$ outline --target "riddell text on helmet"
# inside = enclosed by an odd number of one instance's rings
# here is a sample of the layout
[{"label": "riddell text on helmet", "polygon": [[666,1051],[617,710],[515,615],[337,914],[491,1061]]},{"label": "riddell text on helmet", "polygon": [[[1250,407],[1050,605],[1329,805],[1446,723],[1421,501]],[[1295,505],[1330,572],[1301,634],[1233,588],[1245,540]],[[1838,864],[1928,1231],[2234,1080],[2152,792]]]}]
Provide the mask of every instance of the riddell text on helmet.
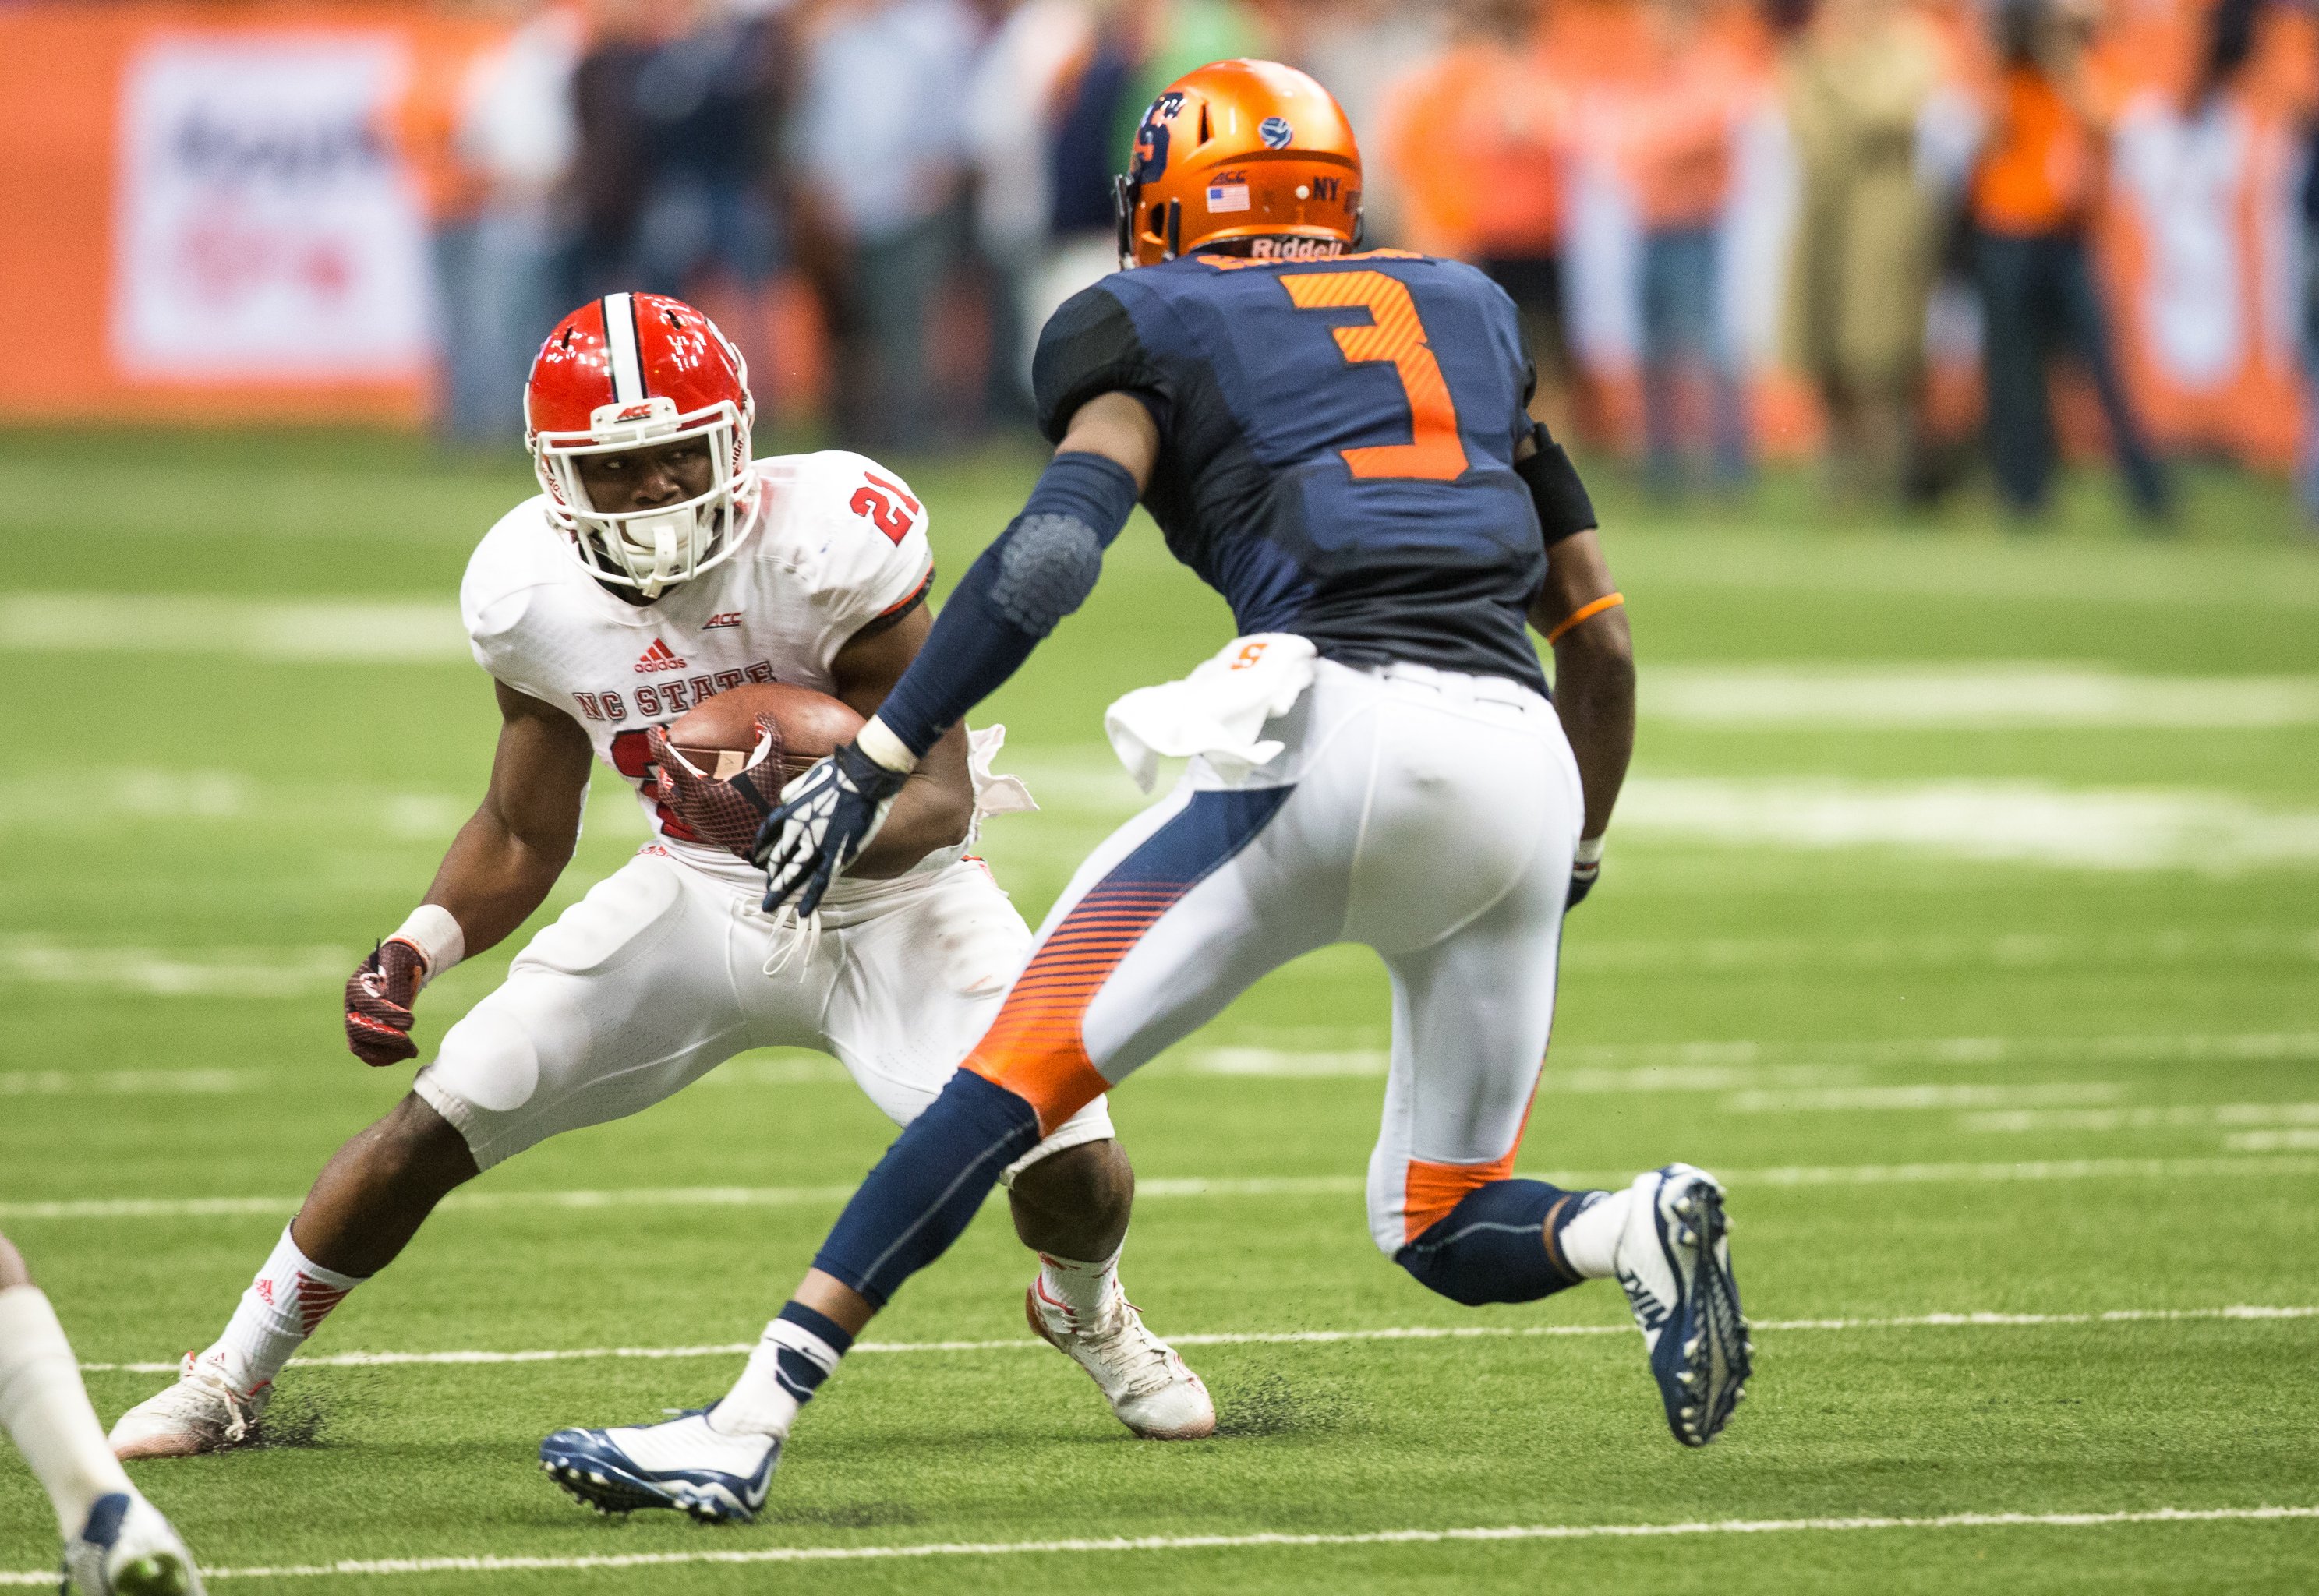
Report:
[{"label": "riddell text on helmet", "polygon": [[1333,258],[1347,253],[1347,245],[1342,239],[1261,235],[1250,239],[1248,258],[1260,260],[1299,260]]}]

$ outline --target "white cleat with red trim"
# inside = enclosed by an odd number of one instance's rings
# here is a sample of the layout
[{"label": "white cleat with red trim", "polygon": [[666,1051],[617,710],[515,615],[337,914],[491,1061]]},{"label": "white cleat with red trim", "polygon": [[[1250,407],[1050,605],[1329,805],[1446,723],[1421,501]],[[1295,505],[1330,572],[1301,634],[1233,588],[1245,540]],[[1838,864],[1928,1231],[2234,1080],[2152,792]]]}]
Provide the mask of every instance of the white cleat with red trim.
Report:
[{"label": "white cleat with red trim", "polygon": [[1045,1291],[1042,1281],[1035,1278],[1025,1297],[1026,1317],[1033,1332],[1074,1359],[1089,1374],[1121,1421],[1140,1438],[1160,1439],[1195,1439],[1212,1435],[1217,1425],[1214,1402],[1205,1384],[1172,1348],[1148,1330],[1135,1307],[1115,1285],[1109,1308],[1092,1321],[1084,1320]]},{"label": "white cleat with red trim", "polygon": [[215,1360],[187,1352],[176,1383],[125,1412],[113,1427],[108,1438],[116,1456],[123,1460],[193,1456],[217,1452],[255,1441],[257,1422],[272,1395],[271,1381],[246,1393],[233,1384]]}]

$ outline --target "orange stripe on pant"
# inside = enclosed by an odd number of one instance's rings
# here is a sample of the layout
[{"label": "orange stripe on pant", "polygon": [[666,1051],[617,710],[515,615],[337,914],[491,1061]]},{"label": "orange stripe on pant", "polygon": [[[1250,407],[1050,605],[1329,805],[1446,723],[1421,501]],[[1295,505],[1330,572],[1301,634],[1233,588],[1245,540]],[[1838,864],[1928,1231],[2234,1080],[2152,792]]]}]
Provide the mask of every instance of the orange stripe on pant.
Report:
[{"label": "orange stripe on pant", "polygon": [[1421,1233],[1448,1215],[1469,1193],[1484,1186],[1511,1177],[1515,1159],[1535,1102],[1535,1087],[1511,1144],[1502,1155],[1484,1164],[1442,1163],[1411,1158],[1405,1168],[1403,1195],[1405,1241],[1414,1241]]},{"label": "orange stripe on pant", "polygon": [[1105,882],[1091,889],[1042,943],[1015,985],[995,1023],[961,1066],[1023,1097],[1037,1110],[1042,1138],[1109,1087],[1088,1058],[1084,1041],[1084,1018],[1097,991],[1138,940],[1188,890],[1192,883]]}]

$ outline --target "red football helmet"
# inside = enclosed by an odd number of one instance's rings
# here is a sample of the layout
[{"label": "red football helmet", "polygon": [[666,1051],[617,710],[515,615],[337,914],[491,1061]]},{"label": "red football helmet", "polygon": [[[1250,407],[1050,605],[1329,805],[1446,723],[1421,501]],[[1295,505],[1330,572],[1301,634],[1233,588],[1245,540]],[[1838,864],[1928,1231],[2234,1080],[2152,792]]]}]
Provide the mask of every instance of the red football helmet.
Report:
[{"label": "red football helmet", "polygon": [[[526,391],[527,441],[555,523],[592,576],[636,590],[645,600],[717,564],[733,553],[755,501],[756,481],[750,468],[753,410],[744,359],[711,320],[695,308],[667,296],[616,292],[573,311],[551,334],[533,364]],[[600,511],[590,503],[574,463],[577,456],[619,452],[697,436],[708,437],[716,475],[707,493],[673,505],[627,512]]]}]

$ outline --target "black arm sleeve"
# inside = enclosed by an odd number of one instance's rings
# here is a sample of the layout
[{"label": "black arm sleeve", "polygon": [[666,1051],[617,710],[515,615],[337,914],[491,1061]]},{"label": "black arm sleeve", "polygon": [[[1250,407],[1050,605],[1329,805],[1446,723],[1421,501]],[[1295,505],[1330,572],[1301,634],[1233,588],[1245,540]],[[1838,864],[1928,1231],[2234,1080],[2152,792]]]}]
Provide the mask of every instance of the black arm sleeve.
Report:
[{"label": "black arm sleeve", "polygon": [[1537,453],[1515,463],[1513,469],[1529,490],[1546,545],[1549,547],[1572,535],[1598,527],[1599,522],[1585,487],[1561,445],[1554,441],[1543,423],[1533,423],[1532,436],[1538,445]]},{"label": "black arm sleeve", "polygon": [[1058,623],[1082,604],[1099,575],[1104,551],[1123,528],[1136,502],[1136,485],[1127,469],[1109,458],[1086,452],[1057,455],[1030,495],[1024,512],[970,565],[938,617],[926,642],[878,710],[878,718],[913,753],[922,756],[942,733],[1006,681]]}]

